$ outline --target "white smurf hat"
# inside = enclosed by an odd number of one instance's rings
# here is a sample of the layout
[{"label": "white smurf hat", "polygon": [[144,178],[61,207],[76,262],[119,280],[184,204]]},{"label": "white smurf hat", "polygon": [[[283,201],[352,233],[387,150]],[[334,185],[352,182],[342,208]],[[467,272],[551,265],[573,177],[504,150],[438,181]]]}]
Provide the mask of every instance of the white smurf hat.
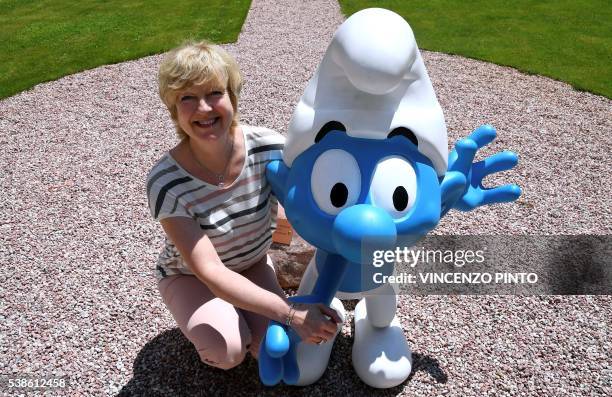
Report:
[{"label": "white smurf hat", "polygon": [[337,30],[315,74],[309,82],[293,114],[283,154],[283,161],[290,167],[295,158],[312,145],[319,130],[328,122],[335,121],[343,124],[349,136],[373,139],[386,139],[390,132],[399,127],[405,127],[414,133],[418,141],[418,151],[431,160],[439,176],[444,175],[447,168],[447,132],[442,110],[438,102],[410,27],[402,17],[388,10],[373,8],[360,11],[348,18]]}]

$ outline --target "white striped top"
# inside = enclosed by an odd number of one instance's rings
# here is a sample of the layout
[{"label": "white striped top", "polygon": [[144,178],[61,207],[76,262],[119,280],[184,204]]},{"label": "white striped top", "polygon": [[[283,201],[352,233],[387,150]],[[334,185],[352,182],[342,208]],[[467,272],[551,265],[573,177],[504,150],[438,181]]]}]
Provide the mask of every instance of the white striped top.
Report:
[{"label": "white striped top", "polygon": [[[234,271],[243,271],[255,263],[266,253],[271,244],[271,236],[276,224],[277,200],[272,194],[270,185],[265,177],[265,169],[269,161],[282,159],[281,153],[284,143],[284,137],[277,132],[264,128],[241,125],[246,149],[246,158],[241,173],[230,187],[223,189],[199,179],[181,167],[168,152],[154,165],[147,177],[147,192],[149,207],[152,216],[157,220],[177,216],[193,218],[209,238],[225,266]],[[193,274],[184,262],[172,241],[166,236],[163,250],[158,257],[156,275],[158,279],[175,274]]]}]

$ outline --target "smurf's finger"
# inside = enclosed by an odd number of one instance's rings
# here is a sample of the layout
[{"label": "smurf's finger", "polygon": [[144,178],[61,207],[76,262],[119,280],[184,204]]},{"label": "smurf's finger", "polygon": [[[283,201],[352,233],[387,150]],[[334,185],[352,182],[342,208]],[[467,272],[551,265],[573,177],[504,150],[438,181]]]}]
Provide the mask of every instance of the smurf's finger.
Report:
[{"label": "smurf's finger", "polygon": [[517,200],[520,196],[522,192],[519,186],[515,184],[509,184],[486,190],[483,193],[482,205],[486,205],[490,204],[510,202]]},{"label": "smurf's finger", "polygon": [[441,196],[442,200],[441,205],[441,216],[444,216],[460,198],[466,190],[466,185],[467,183],[465,175],[459,172],[448,171],[441,183]]},{"label": "smurf's finger", "polygon": [[518,157],[516,153],[509,151],[505,151],[503,152],[497,153],[474,165],[474,172],[479,174],[482,177],[498,172],[509,170],[516,166],[518,162]]},{"label": "smurf's finger", "polygon": [[448,171],[452,170],[453,167],[455,162],[457,159],[457,153],[455,149],[454,149],[449,153],[448,160]]},{"label": "smurf's finger", "polygon": [[467,175],[470,169],[476,152],[478,148],[476,142],[471,139],[467,138],[461,140],[456,143],[455,148],[457,155],[456,161],[454,161],[449,171],[457,171]]},{"label": "smurf's finger", "polygon": [[467,192],[456,205],[455,208],[456,208],[462,211],[470,211],[482,205],[482,201],[483,195],[479,190],[473,189]]},{"label": "smurf's finger", "polygon": [[473,131],[467,138],[471,139],[476,142],[479,149],[485,146],[494,140],[496,136],[496,131],[494,127],[490,125],[482,125]]}]

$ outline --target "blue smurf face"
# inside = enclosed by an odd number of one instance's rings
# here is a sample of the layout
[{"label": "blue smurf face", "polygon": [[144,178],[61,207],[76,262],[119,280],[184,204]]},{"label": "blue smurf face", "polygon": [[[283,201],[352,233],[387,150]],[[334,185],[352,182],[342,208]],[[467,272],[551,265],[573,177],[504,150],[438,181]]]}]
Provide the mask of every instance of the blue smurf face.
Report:
[{"label": "blue smurf face", "polygon": [[391,249],[396,246],[411,246],[437,225],[440,217],[440,191],[439,180],[431,162],[418,151],[415,137],[404,128],[402,133],[392,134],[386,139],[374,139],[354,138],[341,131],[331,131],[297,157],[288,172],[283,203],[288,219],[299,234],[311,244],[328,252],[342,255],[352,262],[363,263],[371,258],[363,258],[364,244],[372,246],[376,249]]}]

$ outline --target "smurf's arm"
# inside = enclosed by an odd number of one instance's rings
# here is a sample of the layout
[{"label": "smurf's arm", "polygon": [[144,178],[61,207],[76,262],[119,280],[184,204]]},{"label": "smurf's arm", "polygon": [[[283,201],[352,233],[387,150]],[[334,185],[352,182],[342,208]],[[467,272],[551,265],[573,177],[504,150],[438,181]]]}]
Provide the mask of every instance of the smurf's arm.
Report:
[{"label": "smurf's arm", "polygon": [[284,201],[286,196],[286,192],[287,186],[286,184],[289,173],[289,169],[282,160],[273,160],[268,163],[266,169],[266,176],[268,180],[272,187],[272,190],[281,205],[284,206]]},{"label": "smurf's arm", "polygon": [[[259,370],[260,378],[265,385],[272,386],[283,380],[286,384],[294,385],[298,382],[300,374],[296,359],[296,346],[301,340],[295,331],[287,326],[271,320],[261,346],[259,356]],[[328,254],[325,259],[323,266],[311,295],[289,297],[289,301],[296,303],[323,303],[329,307],[348,266],[347,260],[336,254]]]},{"label": "smurf's arm", "polygon": [[304,300],[299,299],[305,297],[295,297],[297,302],[322,303],[329,306],[337,291],[343,278],[348,266],[348,261],[342,256],[335,254],[328,254],[325,258],[320,270],[316,283],[311,294]]},{"label": "smurf's arm", "polygon": [[482,185],[483,178],[491,174],[511,169],[518,163],[518,157],[515,152],[507,151],[499,152],[481,161],[473,163],[474,157],[477,151],[494,140],[496,136],[496,130],[491,125],[483,125],[471,133],[468,137],[457,142],[454,150],[450,153],[448,170],[441,182],[442,206],[441,216],[445,215],[452,207],[464,211],[469,211],[483,205],[515,201],[522,194],[519,186],[515,184],[510,184],[491,188],[487,188]]}]

